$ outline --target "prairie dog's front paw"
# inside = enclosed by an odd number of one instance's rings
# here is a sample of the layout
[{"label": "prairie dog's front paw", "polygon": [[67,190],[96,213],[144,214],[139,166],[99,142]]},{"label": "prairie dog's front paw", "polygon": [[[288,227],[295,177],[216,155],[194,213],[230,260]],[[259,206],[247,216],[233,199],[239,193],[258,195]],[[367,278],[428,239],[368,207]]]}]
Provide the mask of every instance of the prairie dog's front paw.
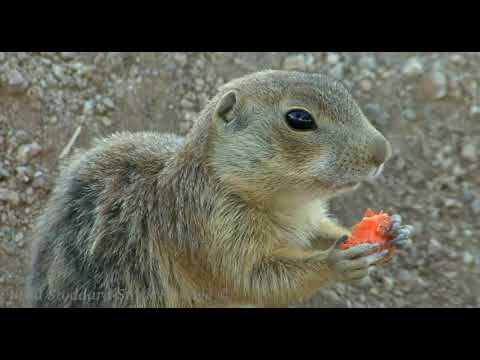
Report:
[{"label": "prairie dog's front paw", "polygon": [[379,251],[372,254],[371,251],[376,249],[380,246],[377,244],[360,244],[345,250],[338,249],[338,246],[347,239],[345,237],[336,242],[328,260],[330,265],[334,272],[337,280],[348,284],[362,286],[367,286],[371,285],[371,280],[369,275],[371,266],[383,258],[388,255],[388,250]]},{"label": "prairie dog's front paw", "polygon": [[403,225],[401,216],[397,214],[391,216],[391,223],[389,228],[386,233],[388,235],[392,237],[390,244],[400,248],[405,247],[411,245],[411,239],[415,232],[413,226],[409,225]]}]

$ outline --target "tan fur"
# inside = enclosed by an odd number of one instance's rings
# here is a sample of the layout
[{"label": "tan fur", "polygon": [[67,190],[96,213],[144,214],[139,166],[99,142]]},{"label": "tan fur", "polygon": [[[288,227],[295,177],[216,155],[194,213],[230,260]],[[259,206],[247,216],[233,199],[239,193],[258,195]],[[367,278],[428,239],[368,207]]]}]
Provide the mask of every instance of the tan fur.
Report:
[{"label": "tan fur", "polygon": [[[327,203],[330,198],[350,189],[350,183],[357,183],[371,176],[377,167],[372,155],[390,151],[383,136],[371,125],[343,86],[326,76],[282,71],[263,71],[227,83],[204,109],[187,139],[151,133],[119,133],[97,142],[93,148],[70,159],[63,169],[51,199],[35,230],[36,242],[31,290],[34,304],[38,306],[83,306],[176,307],[180,306],[283,305],[307,299],[321,287],[333,282],[335,277],[326,260],[333,242],[349,232],[328,216]],[[313,132],[296,132],[285,124],[285,113],[293,107],[306,109],[313,114],[320,129]],[[77,291],[117,294],[110,298],[65,300],[65,295]]]}]

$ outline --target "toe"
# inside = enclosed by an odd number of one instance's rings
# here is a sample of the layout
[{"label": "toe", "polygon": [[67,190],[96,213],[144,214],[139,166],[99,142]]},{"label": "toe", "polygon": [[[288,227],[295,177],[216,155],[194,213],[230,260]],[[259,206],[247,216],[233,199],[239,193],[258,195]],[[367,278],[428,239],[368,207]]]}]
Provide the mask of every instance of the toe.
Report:
[{"label": "toe", "polygon": [[390,219],[391,219],[391,223],[389,229],[388,228],[388,233],[393,234],[398,231],[401,227],[402,220],[400,215],[392,215]]}]

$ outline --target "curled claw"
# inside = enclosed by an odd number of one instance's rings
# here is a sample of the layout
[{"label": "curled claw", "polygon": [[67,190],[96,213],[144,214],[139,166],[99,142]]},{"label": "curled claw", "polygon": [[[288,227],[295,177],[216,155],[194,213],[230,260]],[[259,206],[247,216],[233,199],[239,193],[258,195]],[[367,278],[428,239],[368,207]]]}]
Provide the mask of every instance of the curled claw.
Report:
[{"label": "curled claw", "polygon": [[360,244],[352,247],[346,250],[342,251],[342,257],[347,259],[351,259],[364,255],[366,251],[378,248],[380,244],[374,244],[366,243],[364,244]]},{"label": "curled claw", "polygon": [[337,248],[344,242],[347,240],[348,240],[348,235],[345,235],[343,236],[335,242],[335,246],[333,247]]},{"label": "curled claw", "polygon": [[402,225],[402,219],[400,215],[396,214],[390,217],[391,223],[386,233],[388,235],[393,239],[390,242],[390,244],[396,247],[403,247],[407,246],[410,242],[410,238],[414,235],[414,227],[410,225]]},{"label": "curled claw", "polygon": [[357,286],[363,288],[368,288],[372,286],[373,284],[370,274],[372,268],[370,266],[368,269],[364,269],[356,271],[351,273],[349,277],[349,283],[352,285]]},{"label": "curled claw", "polygon": [[352,285],[355,285],[361,288],[370,288],[373,284],[373,283],[370,277],[365,277],[356,282],[353,282]]},{"label": "curled claw", "polygon": [[402,248],[412,243],[410,237],[401,236],[403,237],[398,237],[394,239],[391,241],[391,245]]},{"label": "curled claw", "polygon": [[396,233],[394,239],[391,240],[391,244],[395,246],[403,246],[407,244],[409,239],[414,235],[414,230],[413,226],[409,225],[405,225],[405,226],[400,227]]},{"label": "curled claw", "polygon": [[402,230],[408,232],[409,236],[409,237],[413,237],[415,234],[415,228],[411,225],[405,225]]},{"label": "curled claw", "polygon": [[409,238],[406,239],[398,242],[396,242],[394,246],[398,248],[403,249],[407,247],[412,245],[412,240]]},{"label": "curled claw", "polygon": [[388,254],[388,249],[380,252],[369,255],[364,257],[353,259],[349,259],[339,260],[336,266],[337,270],[341,273],[346,274],[345,276],[351,279],[354,279],[358,277],[364,277],[368,275],[368,268],[375,263],[384,257]]},{"label": "curled claw", "polygon": [[387,250],[383,250],[383,251],[367,256],[366,259],[369,264],[370,265],[375,264],[375,263],[383,258],[388,255],[389,251]]},{"label": "curled claw", "polygon": [[396,233],[401,227],[402,219],[400,215],[396,214],[394,215],[392,215],[390,219],[391,219],[391,223],[387,233],[392,235]]}]

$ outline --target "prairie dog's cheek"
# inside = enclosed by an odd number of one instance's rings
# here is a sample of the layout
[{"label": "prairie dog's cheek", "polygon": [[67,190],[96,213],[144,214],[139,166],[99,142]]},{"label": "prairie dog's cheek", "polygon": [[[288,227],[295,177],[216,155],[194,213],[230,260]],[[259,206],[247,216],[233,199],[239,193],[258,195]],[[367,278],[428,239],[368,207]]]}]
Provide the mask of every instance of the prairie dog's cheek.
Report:
[{"label": "prairie dog's cheek", "polygon": [[309,163],[309,167],[312,174],[316,177],[320,177],[324,176],[328,174],[332,171],[332,166],[334,166],[335,162],[335,156],[332,154],[323,154],[325,155],[318,156],[312,159]]}]

